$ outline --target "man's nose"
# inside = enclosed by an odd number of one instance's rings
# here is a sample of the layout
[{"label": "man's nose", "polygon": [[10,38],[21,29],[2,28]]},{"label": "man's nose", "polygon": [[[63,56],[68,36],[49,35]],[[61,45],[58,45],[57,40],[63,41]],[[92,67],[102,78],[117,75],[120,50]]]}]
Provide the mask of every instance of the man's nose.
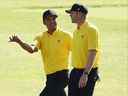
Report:
[{"label": "man's nose", "polygon": [[54,24],[55,24],[55,20],[52,20],[51,23]]}]

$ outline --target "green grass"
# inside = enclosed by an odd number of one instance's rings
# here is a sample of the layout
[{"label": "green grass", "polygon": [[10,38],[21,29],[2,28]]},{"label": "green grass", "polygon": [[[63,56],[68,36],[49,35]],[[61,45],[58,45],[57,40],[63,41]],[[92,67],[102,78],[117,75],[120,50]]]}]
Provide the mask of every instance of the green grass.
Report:
[{"label": "green grass", "polygon": [[54,7],[59,6],[63,7],[72,5],[72,3],[76,3],[76,2],[89,5],[126,5],[128,4],[127,0],[53,0],[55,1],[51,0],[5,0],[0,3],[1,7],[6,7],[4,6],[9,7],[18,7],[33,6],[46,6],[44,7],[48,6],[50,7],[52,6],[56,6]]},{"label": "green grass", "polygon": [[[42,69],[43,68],[41,58],[39,53],[31,55],[20,48],[17,44],[13,43],[8,43],[8,37],[14,33],[19,34],[26,42],[32,43],[34,36],[40,32],[44,31],[46,27],[42,26],[41,15],[42,11],[49,6],[51,8],[57,11],[58,14],[60,15],[58,19],[58,23],[61,28],[67,31],[72,32],[75,25],[71,24],[70,18],[63,11],[70,6],[76,0],[68,0],[68,3],[62,0],[62,1],[55,0],[54,2],[50,0],[45,1],[41,0],[5,0],[0,2],[0,40],[1,41],[0,52],[0,96],[37,96],[40,91],[45,85],[45,78],[44,73]],[[102,51],[102,58],[100,68],[101,78],[101,82],[97,83],[95,92],[95,96],[127,96],[128,94],[127,89],[128,91],[128,65],[127,67],[128,59],[127,61],[128,55],[127,56],[128,50],[128,19],[127,14],[128,6],[127,0],[106,0],[108,1],[101,0],[93,1],[85,0],[79,1],[89,6],[89,18],[88,16],[89,21],[95,24],[99,29],[101,33]],[[102,4],[104,6],[98,6]],[[116,5],[122,5],[120,6],[114,6]],[[62,5],[60,9],[59,7]]]}]

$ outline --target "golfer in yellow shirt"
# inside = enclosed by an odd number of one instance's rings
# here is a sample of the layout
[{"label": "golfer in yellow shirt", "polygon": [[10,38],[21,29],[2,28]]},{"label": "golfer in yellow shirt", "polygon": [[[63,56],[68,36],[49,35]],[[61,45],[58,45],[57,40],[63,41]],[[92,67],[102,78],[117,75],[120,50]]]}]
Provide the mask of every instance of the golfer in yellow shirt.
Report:
[{"label": "golfer in yellow shirt", "polygon": [[44,68],[46,75],[47,80],[46,82],[46,86],[42,92],[41,91],[40,96],[66,96],[64,89],[67,85],[68,81],[68,59],[69,53],[71,46],[71,39],[70,35],[57,28],[57,24],[56,19],[58,17],[56,13],[54,11],[50,10],[46,10],[43,14],[42,19],[43,17],[43,24],[47,27],[47,31],[43,32],[39,35],[35,37],[36,42],[37,42],[36,44],[32,46],[22,41],[18,36],[14,35],[10,37],[10,42],[15,42],[19,44],[22,48],[30,53],[33,53],[38,51],[39,50],[41,51],[42,61],[43,59]]},{"label": "golfer in yellow shirt", "polygon": [[73,34],[72,54],[72,64],[73,68],[70,74],[69,87],[68,96],[93,96],[94,87],[96,82],[98,79],[98,75],[97,73],[99,65],[100,47],[99,37],[99,33],[96,27],[87,22],[86,17],[88,13],[88,11],[86,7],[80,4],[74,4],[71,9],[65,11],[70,15],[72,22],[77,24],[77,27],[74,33]]}]

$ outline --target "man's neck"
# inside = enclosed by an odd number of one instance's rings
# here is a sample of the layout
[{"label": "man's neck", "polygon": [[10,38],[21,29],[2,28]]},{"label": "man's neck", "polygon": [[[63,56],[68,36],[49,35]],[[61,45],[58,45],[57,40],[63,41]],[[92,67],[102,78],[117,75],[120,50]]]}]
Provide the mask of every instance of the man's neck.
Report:
[{"label": "man's neck", "polygon": [[56,28],[52,29],[48,29],[48,31],[47,32],[51,35],[55,32]]},{"label": "man's neck", "polygon": [[77,24],[77,29],[80,29],[80,26],[84,24],[85,23],[87,22],[84,20],[81,21],[80,20]]}]

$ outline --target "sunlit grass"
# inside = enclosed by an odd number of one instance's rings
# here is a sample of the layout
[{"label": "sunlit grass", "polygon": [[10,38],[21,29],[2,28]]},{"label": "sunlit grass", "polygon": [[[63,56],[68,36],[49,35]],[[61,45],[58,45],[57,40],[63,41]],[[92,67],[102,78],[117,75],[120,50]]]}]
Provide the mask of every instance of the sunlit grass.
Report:
[{"label": "sunlit grass", "polygon": [[[75,26],[74,24],[71,24],[70,17],[63,11],[72,4],[73,0],[68,0],[69,4],[63,1],[58,1],[58,5],[54,2],[40,0],[39,2],[36,0],[22,0],[13,1],[5,0],[0,3],[1,7],[0,8],[0,35],[0,59],[1,57],[0,64],[0,96],[38,96],[38,94],[44,85],[45,76],[44,75],[41,57],[40,58],[40,53],[38,53],[31,55],[20,48],[17,44],[8,42],[8,38],[11,34],[15,33],[19,35],[25,42],[32,43],[35,35],[45,30],[45,26],[42,25],[42,21],[41,14],[46,9],[42,9],[42,6],[60,6],[64,2],[63,6],[67,6],[63,8],[53,8],[59,15],[58,21],[58,25],[64,30],[71,32],[74,30]],[[127,56],[128,50],[128,22],[127,13],[128,7],[108,7],[95,7],[89,6],[89,18],[88,16],[89,21],[95,24],[99,29],[101,33],[102,55],[102,59],[100,67],[101,78],[101,82],[96,85],[95,96],[127,96],[128,94],[127,89],[128,91],[128,71],[127,73],[128,68],[127,63],[128,63],[127,59],[128,55]],[[102,0],[92,2],[92,1],[85,2],[89,5],[93,5],[108,4],[112,5],[113,4],[127,4],[125,0],[124,1],[118,0],[114,0],[113,3],[110,3],[109,0],[103,2]],[[85,0],[81,0],[82,3]],[[39,3],[42,2],[42,4]]]}]

